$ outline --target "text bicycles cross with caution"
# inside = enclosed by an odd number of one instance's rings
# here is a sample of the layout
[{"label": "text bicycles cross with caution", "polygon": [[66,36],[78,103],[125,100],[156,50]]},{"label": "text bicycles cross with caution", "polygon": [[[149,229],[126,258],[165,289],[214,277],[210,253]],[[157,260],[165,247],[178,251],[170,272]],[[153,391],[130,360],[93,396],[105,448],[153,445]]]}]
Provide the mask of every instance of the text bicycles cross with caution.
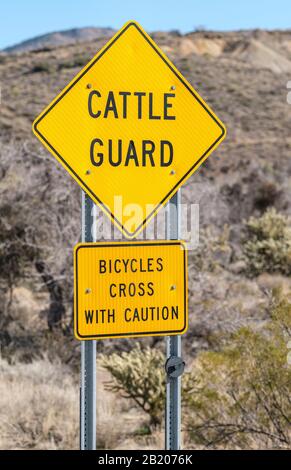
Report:
[{"label": "text bicycles cross with caution", "polygon": [[80,339],[98,339],[111,337],[183,334],[187,327],[187,265],[185,245],[179,241],[158,241],[156,242],[143,242],[83,244],[77,245],[75,249],[75,334]]}]

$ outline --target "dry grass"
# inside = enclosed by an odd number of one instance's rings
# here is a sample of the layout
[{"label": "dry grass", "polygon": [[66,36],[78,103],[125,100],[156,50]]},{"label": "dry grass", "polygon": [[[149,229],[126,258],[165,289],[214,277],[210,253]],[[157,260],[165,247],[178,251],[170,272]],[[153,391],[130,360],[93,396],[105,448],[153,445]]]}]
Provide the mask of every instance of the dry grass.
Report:
[{"label": "dry grass", "polygon": [[11,365],[1,359],[0,364],[1,381],[0,386],[0,449],[73,449],[78,447],[78,386],[69,370],[60,363],[50,363],[47,359],[38,360],[29,364],[18,363]]},{"label": "dry grass", "polygon": [[[68,367],[58,362],[51,362],[45,358],[26,364],[18,362],[10,364],[5,359],[0,359],[0,450],[31,449],[79,449],[79,377]],[[104,382],[109,379],[108,373],[98,368],[97,377],[97,449],[125,449],[129,447],[133,449],[150,447],[151,448],[162,447],[162,440],[159,432],[152,436],[139,436],[141,430],[147,418],[135,408],[129,401],[104,390]]]}]

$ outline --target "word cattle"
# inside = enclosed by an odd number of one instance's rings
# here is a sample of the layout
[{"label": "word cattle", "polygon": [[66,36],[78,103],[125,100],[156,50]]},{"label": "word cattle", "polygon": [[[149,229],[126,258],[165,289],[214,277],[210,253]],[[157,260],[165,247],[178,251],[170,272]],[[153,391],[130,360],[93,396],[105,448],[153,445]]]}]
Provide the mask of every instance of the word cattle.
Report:
[{"label": "word cattle", "polygon": [[[88,195],[123,233],[128,238],[135,238],[182,185],[198,168],[223,139],[225,135],[225,127],[209,107],[137,22],[129,22],[105,45],[39,116],[33,124],[33,132],[66,169]],[[133,217],[128,217],[129,211]]]}]

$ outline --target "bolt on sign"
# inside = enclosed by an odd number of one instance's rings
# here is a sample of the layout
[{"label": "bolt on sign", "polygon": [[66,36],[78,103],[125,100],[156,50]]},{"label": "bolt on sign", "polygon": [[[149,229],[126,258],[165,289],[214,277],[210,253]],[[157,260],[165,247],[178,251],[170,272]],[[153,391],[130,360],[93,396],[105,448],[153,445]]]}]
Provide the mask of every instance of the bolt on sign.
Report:
[{"label": "bolt on sign", "polygon": [[225,126],[138,23],[132,21],[127,23],[97,54],[64,89],[40,115],[33,124],[34,133],[88,194],[102,209],[128,238],[135,237],[145,225],[195,171],[225,137]]},{"label": "bolt on sign", "polygon": [[81,243],[76,245],[74,253],[74,277],[75,281],[74,298],[74,315],[75,335],[78,339],[85,340],[135,336],[183,334],[188,327],[187,300],[187,264],[186,247],[182,241],[146,241],[144,242],[135,242]]}]

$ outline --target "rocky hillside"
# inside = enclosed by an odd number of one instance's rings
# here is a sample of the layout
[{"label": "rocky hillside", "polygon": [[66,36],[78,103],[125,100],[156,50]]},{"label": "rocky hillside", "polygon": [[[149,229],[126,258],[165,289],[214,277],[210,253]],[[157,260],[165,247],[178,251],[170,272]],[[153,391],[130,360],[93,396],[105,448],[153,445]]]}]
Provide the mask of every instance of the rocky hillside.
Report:
[{"label": "rocky hillside", "polygon": [[[245,235],[245,220],[252,216],[260,217],[270,206],[285,214],[291,214],[290,176],[291,172],[291,106],[287,104],[287,83],[291,78],[291,31],[264,31],[259,30],[223,33],[196,31],[183,36],[177,32],[154,32],[153,38],[227,125],[228,138],[183,188],[183,201],[200,203],[201,242],[198,249],[190,254],[190,327],[185,339],[186,353],[193,355],[202,348],[215,347],[213,337],[220,331],[231,331],[244,324],[251,324],[257,327],[268,317],[271,286],[280,285],[289,290],[289,279],[281,274],[261,273],[252,278],[248,275],[242,253],[242,240]],[[80,191],[76,184],[42,148],[31,133],[31,123],[41,110],[74,76],[104,44],[114,31],[90,28],[43,36],[2,52],[0,56],[1,98],[0,116],[1,162],[0,166],[1,284],[0,329],[3,354],[18,353],[22,359],[39,354],[44,344],[52,351],[62,352],[67,362],[73,361],[76,343],[72,338],[71,322],[72,308],[72,249],[80,235]],[[49,335],[50,319],[55,314],[62,322],[62,332]],[[117,340],[99,343],[101,348],[127,348],[130,342]]]},{"label": "rocky hillside", "polygon": [[104,28],[88,27],[86,28],[77,28],[45,34],[22,42],[6,48],[4,52],[12,53],[10,52],[17,53],[47,49],[54,47],[65,46],[71,44],[98,40],[101,38],[110,38],[113,33],[113,28]]}]

